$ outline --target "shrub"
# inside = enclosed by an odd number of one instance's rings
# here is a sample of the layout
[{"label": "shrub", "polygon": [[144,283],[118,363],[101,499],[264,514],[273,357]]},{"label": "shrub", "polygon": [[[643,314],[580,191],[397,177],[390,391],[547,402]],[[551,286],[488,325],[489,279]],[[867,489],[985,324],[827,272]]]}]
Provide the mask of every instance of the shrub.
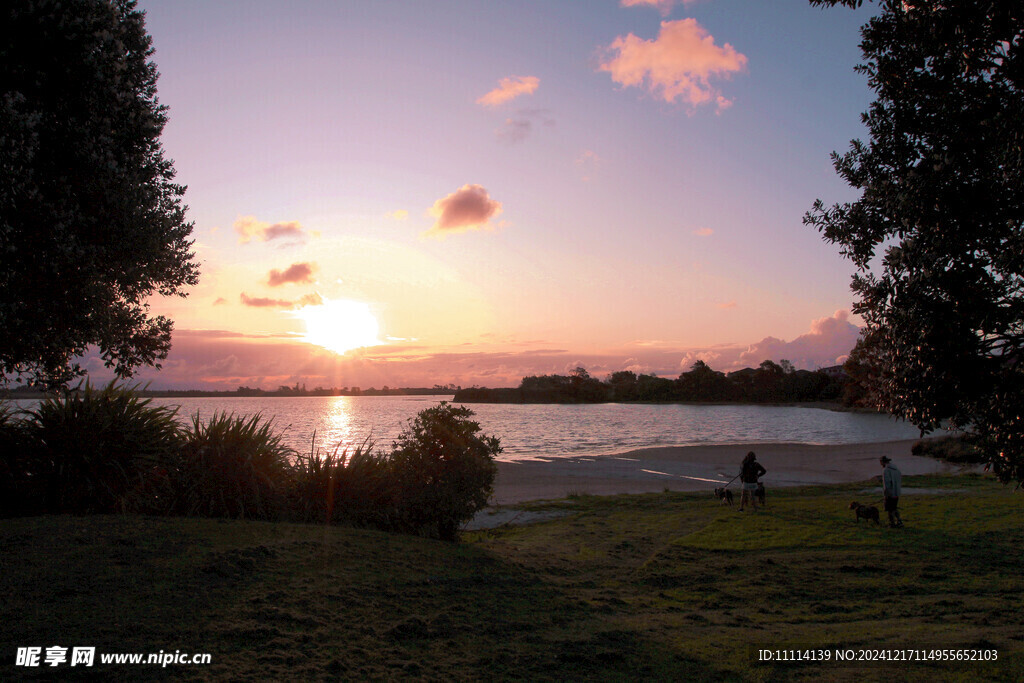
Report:
[{"label": "shrub", "polygon": [[421,411],[400,436],[387,457],[396,491],[396,525],[402,530],[430,535],[445,540],[455,540],[460,526],[486,505],[492,492],[496,468],[494,457],[502,450],[496,437],[478,436],[479,424],[470,420],[473,412],[464,406],[456,407],[443,402],[436,406]]},{"label": "shrub", "polygon": [[911,448],[912,454],[936,458],[955,463],[968,464],[979,464],[987,462],[984,452],[973,443],[964,435],[953,435],[943,437],[916,441]]},{"label": "shrub", "polygon": [[0,403],[0,518],[21,515],[33,514],[32,498],[27,496],[29,484],[24,453],[25,446],[24,421],[18,418],[18,411],[9,405]]},{"label": "shrub", "polygon": [[264,421],[260,413],[248,418],[215,413],[205,425],[197,414],[193,417],[191,427],[186,429],[183,447],[172,475],[175,500],[174,512],[192,516],[244,518],[268,520],[278,518],[285,508],[286,496],[292,481],[292,460],[296,455],[292,449],[282,445],[280,436],[272,432],[272,420]]},{"label": "shrub", "polygon": [[292,502],[293,512],[299,521],[348,524],[386,529],[393,525],[394,489],[389,473],[388,461],[381,455],[374,452],[372,443],[368,439],[352,450],[347,447],[342,451],[340,443],[331,453],[325,453],[312,446],[309,456],[298,456],[295,463]]},{"label": "shrub", "polygon": [[161,483],[165,478],[167,463],[180,445],[180,433],[174,409],[152,406],[150,399],[140,399],[135,392],[136,387],[117,386],[113,382],[98,390],[87,383],[81,389],[43,400],[35,409],[26,412],[27,419],[18,428],[21,476],[28,494],[39,503],[36,512],[75,513],[149,511],[164,504]]}]

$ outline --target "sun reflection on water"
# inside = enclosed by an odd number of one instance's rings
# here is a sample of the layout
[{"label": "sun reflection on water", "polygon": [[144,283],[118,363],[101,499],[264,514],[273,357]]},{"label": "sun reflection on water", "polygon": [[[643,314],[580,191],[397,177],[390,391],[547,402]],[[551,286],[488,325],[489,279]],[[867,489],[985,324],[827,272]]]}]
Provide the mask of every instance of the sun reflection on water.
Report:
[{"label": "sun reflection on water", "polygon": [[353,417],[352,397],[344,396],[333,397],[323,417],[324,426],[322,434],[317,434],[317,445],[320,449],[321,455],[335,452],[336,448],[339,454],[347,449],[352,450],[361,443],[365,436],[357,433]]}]

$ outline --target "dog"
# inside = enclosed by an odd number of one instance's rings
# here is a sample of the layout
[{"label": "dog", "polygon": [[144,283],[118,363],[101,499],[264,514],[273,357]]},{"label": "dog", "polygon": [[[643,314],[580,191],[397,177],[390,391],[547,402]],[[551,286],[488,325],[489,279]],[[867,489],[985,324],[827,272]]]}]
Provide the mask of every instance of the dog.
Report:
[{"label": "dog", "polygon": [[731,505],[733,504],[733,492],[725,488],[715,488],[714,492],[716,497],[723,503]]},{"label": "dog", "polygon": [[762,507],[766,507],[766,491],[763,483],[759,481],[757,484],[757,488],[755,494],[757,501]]},{"label": "dog", "polygon": [[855,511],[855,522],[859,522],[860,517],[868,520],[873,520],[876,524],[879,524],[879,511],[876,506],[862,505],[857,502],[851,502],[848,508]]}]

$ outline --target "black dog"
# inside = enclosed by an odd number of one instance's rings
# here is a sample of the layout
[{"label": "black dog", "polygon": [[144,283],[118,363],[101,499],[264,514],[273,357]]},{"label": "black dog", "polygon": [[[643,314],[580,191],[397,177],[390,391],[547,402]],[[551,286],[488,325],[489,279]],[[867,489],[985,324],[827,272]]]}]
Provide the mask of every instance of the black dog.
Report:
[{"label": "black dog", "polygon": [[851,502],[848,508],[855,511],[855,521],[858,522],[860,518],[864,518],[867,520],[872,520],[877,524],[879,524],[879,511],[876,506],[862,505],[856,502]]},{"label": "black dog", "polygon": [[727,503],[732,506],[733,502],[733,493],[729,490],[725,488],[715,488],[714,492],[716,497],[721,500],[722,503]]},{"label": "black dog", "polygon": [[755,492],[755,495],[759,504],[763,507],[766,507],[766,492],[763,483],[759,481],[757,484],[757,488]]}]

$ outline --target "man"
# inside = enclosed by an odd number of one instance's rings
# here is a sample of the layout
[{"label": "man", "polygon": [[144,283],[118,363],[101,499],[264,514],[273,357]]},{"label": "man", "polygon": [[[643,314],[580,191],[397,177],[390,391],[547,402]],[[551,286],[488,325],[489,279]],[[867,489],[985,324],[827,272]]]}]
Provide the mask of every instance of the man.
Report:
[{"label": "man", "polygon": [[904,527],[898,508],[898,501],[901,491],[901,472],[892,464],[890,458],[882,456],[879,461],[883,468],[882,478],[884,501],[884,508],[888,515],[890,528]]},{"label": "man", "polygon": [[749,500],[755,512],[757,509],[756,497],[755,494],[757,489],[758,479],[766,473],[766,469],[757,462],[755,454],[751,450],[744,459],[741,467],[740,478],[742,486],[741,503],[737,511],[744,511],[745,504]]}]

